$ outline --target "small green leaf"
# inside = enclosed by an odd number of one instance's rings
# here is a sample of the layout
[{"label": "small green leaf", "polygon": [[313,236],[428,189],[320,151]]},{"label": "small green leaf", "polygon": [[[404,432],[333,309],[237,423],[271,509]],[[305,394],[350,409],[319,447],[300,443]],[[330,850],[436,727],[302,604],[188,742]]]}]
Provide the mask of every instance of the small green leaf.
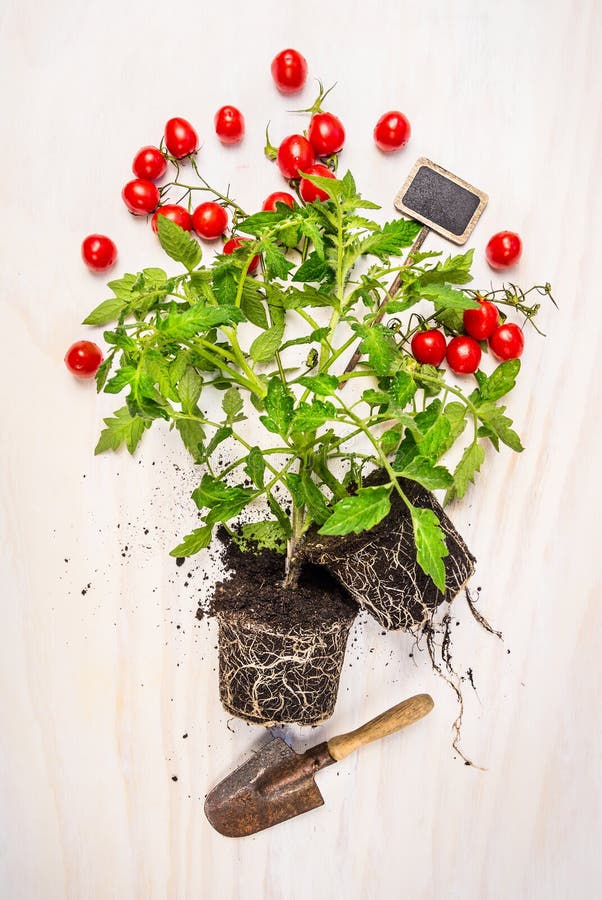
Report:
[{"label": "small green leaf", "polygon": [[402,370],[395,373],[392,379],[388,392],[393,398],[396,405],[403,409],[415,395],[417,387],[413,378],[408,372]]},{"label": "small green leaf", "polygon": [[302,484],[305,501],[305,506],[313,521],[321,525],[327,520],[330,514],[325,498],[317,485],[308,473],[304,472],[302,476]]},{"label": "small green leaf", "polygon": [[338,383],[338,379],[334,376],[326,374],[319,374],[315,376],[303,376],[297,379],[299,383],[308,388],[316,394],[322,396],[334,395],[337,391]]},{"label": "small green leaf", "polygon": [[400,218],[385,224],[377,231],[362,240],[359,245],[359,255],[374,255],[383,261],[392,256],[398,256],[403,248],[410,246],[423,226],[416,221]]},{"label": "small green leaf", "polygon": [[476,309],[480,308],[478,302],[469,297],[461,291],[456,290],[445,284],[432,284],[420,289],[420,294],[423,298],[434,302],[438,309],[453,309],[457,310]]},{"label": "small green leaf", "polygon": [[282,341],[284,330],[284,323],[274,325],[264,332],[257,336],[251,345],[249,352],[252,359],[256,362],[267,362],[273,360],[276,353],[279,349]]},{"label": "small green leaf", "polygon": [[460,499],[465,495],[470,483],[473,483],[476,475],[485,459],[485,453],[483,447],[478,441],[470,444],[464,452],[454,472],[453,479],[453,484],[448,491],[445,498],[445,502],[448,503],[456,497]]},{"label": "small green leaf", "polygon": [[201,394],[203,383],[203,379],[192,366],[187,366],[177,385],[177,390],[184,413],[191,414],[194,410]]},{"label": "small green leaf", "polygon": [[249,321],[256,326],[262,329],[268,329],[268,321],[265,307],[263,299],[256,295],[243,291],[240,307]]},{"label": "small green leaf", "polygon": [[177,262],[181,263],[190,271],[196,267],[201,259],[202,253],[200,244],[185,230],[165,216],[159,215],[157,219],[158,237],[163,248],[168,255]]},{"label": "small green leaf", "polygon": [[107,393],[114,394],[118,393],[135,379],[137,375],[137,369],[135,366],[127,365],[117,370],[116,374],[105,384],[104,391]]},{"label": "small green leaf", "polygon": [[292,281],[297,282],[326,282],[331,283],[334,279],[334,273],[331,267],[327,261],[319,256],[317,252],[313,251],[291,277]]},{"label": "small green leaf", "polygon": [[179,434],[184,445],[189,452],[196,463],[202,462],[205,457],[205,452],[203,447],[203,443],[205,436],[205,432],[200,422],[187,419],[178,419],[175,426]]},{"label": "small green leaf", "polygon": [[83,324],[92,325],[104,325],[110,322],[117,320],[120,314],[127,306],[127,301],[119,297],[113,297],[102,302],[83,320]]},{"label": "small green leaf", "polygon": [[260,420],[268,427],[265,420],[268,418],[270,422],[275,428],[277,433],[283,436],[287,435],[293,416],[294,401],[293,397],[288,389],[278,376],[274,376],[269,380],[267,394],[264,403],[266,412],[269,415],[260,417]]},{"label": "small green leaf", "polygon": [[420,508],[410,507],[417,553],[417,562],[424,572],[430,577],[441,592],[445,592],[446,578],[445,566],[443,561],[449,552],[446,545],[444,535],[439,520],[436,515],[431,509]]},{"label": "small green leaf", "polygon": [[290,270],[295,266],[274,244],[264,241],[261,245],[264,255],[267,271],[270,276],[279,278],[286,279]]},{"label": "small green leaf", "polygon": [[444,466],[436,466],[428,459],[421,456],[417,456],[410,461],[399,474],[403,477],[417,482],[428,490],[448,489],[453,482],[452,476]]},{"label": "small green leaf", "polygon": [[391,331],[383,325],[377,324],[370,327],[356,324],[352,328],[362,339],[360,350],[368,355],[369,362],[377,375],[381,376],[390,375],[397,352],[397,349]]},{"label": "small green leaf", "polygon": [[227,417],[228,424],[229,423],[233,422],[243,409],[243,400],[239,390],[235,387],[230,387],[225,391],[222,401],[222,407]]},{"label": "small green leaf", "polygon": [[489,431],[490,431],[505,444],[517,452],[521,452],[524,449],[517,433],[511,428],[512,420],[504,414],[507,408],[503,406],[496,406],[492,400],[477,406],[477,413],[479,418]]},{"label": "small green leaf", "polygon": [[[237,306],[230,305],[210,306],[199,303],[189,308],[185,308],[181,305],[172,304],[167,316],[159,322],[158,329],[164,339],[176,342],[186,341],[215,327],[236,323],[244,320],[244,314]],[[166,219],[165,215],[159,219]]]},{"label": "small green leaf", "polygon": [[169,553],[173,557],[188,557],[197,553],[202,549],[206,548],[210,544],[212,535],[213,527],[210,525],[205,525],[194,530],[184,538],[182,542]]},{"label": "small green leaf", "polygon": [[399,446],[402,436],[402,428],[398,426],[391,427],[381,435],[380,442],[381,448],[384,454],[388,456],[394,452]]},{"label": "small green leaf", "polygon": [[293,500],[294,506],[298,508],[303,508],[305,501],[305,496],[303,488],[301,476],[295,473],[288,473],[285,480],[289,491]]},{"label": "small green leaf", "polygon": [[255,446],[249,452],[245,466],[245,472],[253,482],[257,488],[261,489],[264,485],[265,465],[263,454],[259,447]]},{"label": "small green leaf", "polygon": [[291,428],[291,432],[310,432],[315,430],[327,422],[336,418],[336,410],[334,406],[331,402],[327,401],[314,400],[311,404],[300,402],[294,412]]},{"label": "small green leaf", "polygon": [[390,511],[390,501],[391,485],[360,488],[356,495],[343,498],[337,502],[331,515],[320,529],[318,533],[326,535],[341,535],[353,532],[358,533],[370,529],[380,522]]},{"label": "small green leaf", "polygon": [[286,536],[279,522],[274,520],[264,520],[259,522],[245,523],[240,527],[240,535],[235,535],[233,538],[243,551],[259,549],[272,550],[281,554],[286,553]]},{"label": "small green leaf", "polygon": [[137,417],[132,417],[127,407],[122,407],[114,413],[114,417],[108,417],[103,420],[106,426],[101,433],[94,452],[97,455],[110,449],[117,450],[124,442],[131,455],[135,451],[146,428],[150,426],[150,421]]},{"label": "small green leaf", "polygon": [[479,372],[479,388],[471,396],[470,400],[477,404],[487,401],[495,401],[506,395],[510,391],[514,388],[516,380],[520,370],[520,360],[515,359],[502,362],[488,377],[483,373]]}]

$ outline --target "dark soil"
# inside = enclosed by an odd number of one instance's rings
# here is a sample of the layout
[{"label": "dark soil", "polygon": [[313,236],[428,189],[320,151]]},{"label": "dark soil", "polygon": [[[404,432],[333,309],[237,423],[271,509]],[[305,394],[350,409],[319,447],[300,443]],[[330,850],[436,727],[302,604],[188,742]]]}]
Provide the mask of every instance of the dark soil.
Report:
[{"label": "dark soil", "polygon": [[[304,550],[307,559],[324,567],[346,588],[354,599],[368,610],[383,627],[390,629],[412,629],[426,625],[439,605],[445,601],[450,602],[464,586],[474,571],[475,560],[449,518],[433,495],[415,482],[403,480],[403,490],[413,505],[434,510],[444,532],[449,555],[445,558],[446,580],[446,593],[442,594],[418,566],[411,518],[406,506],[398,495],[392,494],[390,514],[370,531],[342,536],[319,536],[315,530],[308,535]],[[377,469],[366,481],[367,485],[379,484],[383,479],[383,473]]]},{"label": "dark soil", "polygon": [[228,538],[225,543],[226,562],[231,572],[230,577],[216,585],[212,612],[217,616],[219,627],[219,678],[221,702],[227,711],[247,721],[269,726],[290,723],[314,725],[330,717],[334,709],[349,630],[359,609],[336,580],[318,565],[307,563],[302,566],[298,587],[283,589],[284,557],[272,551],[242,552]]},{"label": "dark soil", "polygon": [[226,580],[217,583],[211,613],[243,612],[265,625],[279,630],[301,625],[307,628],[317,628],[326,623],[354,618],[358,611],[358,606],[336,579],[321,566],[309,562],[302,565],[297,588],[282,588],[284,574],[284,557],[274,551],[243,552],[226,534],[220,532],[219,537],[224,547],[224,560],[230,572]]}]

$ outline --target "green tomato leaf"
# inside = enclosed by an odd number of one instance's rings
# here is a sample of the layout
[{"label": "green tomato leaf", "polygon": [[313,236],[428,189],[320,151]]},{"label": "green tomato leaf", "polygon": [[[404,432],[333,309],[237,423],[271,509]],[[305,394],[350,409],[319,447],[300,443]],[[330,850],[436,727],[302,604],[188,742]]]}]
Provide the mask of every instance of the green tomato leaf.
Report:
[{"label": "green tomato leaf", "polygon": [[341,535],[353,532],[358,533],[370,529],[380,522],[390,511],[390,497],[392,485],[360,488],[356,495],[345,497],[337,502],[332,513],[319,530],[319,534],[330,535]]},{"label": "green tomato leaf", "polygon": [[371,255],[385,261],[391,256],[399,256],[402,249],[411,245],[422,226],[416,221],[400,218],[385,224],[377,231],[360,241],[358,248],[358,255]]},{"label": "green tomato leaf", "polygon": [[259,447],[255,446],[249,452],[245,466],[245,472],[253,482],[257,488],[261,489],[264,485],[265,465],[263,454]]},{"label": "green tomato leaf", "polygon": [[449,309],[462,310],[479,308],[478,302],[469,297],[461,291],[456,290],[445,284],[431,284],[420,288],[420,295],[425,299],[432,301],[436,306],[438,310]]},{"label": "green tomato leaf", "polygon": [[512,420],[504,414],[507,408],[503,406],[496,406],[493,401],[488,401],[477,406],[477,413],[479,418],[490,432],[496,437],[516,452],[520,452],[524,449],[517,433],[511,428]]},{"label": "green tomato leaf", "polygon": [[129,302],[118,296],[108,299],[102,302],[84,319],[82,324],[93,325],[104,325],[109,323],[118,319],[122,311],[127,308]]},{"label": "green tomato leaf", "polygon": [[417,387],[412,376],[407,372],[401,370],[396,372],[392,379],[388,391],[396,405],[402,409],[406,406],[416,393]]},{"label": "green tomato leaf", "polygon": [[190,271],[196,267],[201,260],[202,252],[200,245],[188,232],[175,223],[171,221],[165,216],[159,215],[157,219],[158,236],[161,244],[168,256],[186,267]]},{"label": "green tomato leaf", "polygon": [[205,525],[194,530],[183,539],[184,540],[169,553],[173,557],[188,557],[197,553],[202,549],[206,548],[210,544],[212,535],[213,528],[209,525]]},{"label": "green tomato leaf", "polygon": [[430,577],[441,592],[445,593],[446,577],[444,559],[448,554],[445,538],[439,520],[434,512],[430,509],[418,508],[410,507],[417,553],[417,562],[424,572]]},{"label": "green tomato leaf", "polygon": [[241,412],[243,408],[243,400],[239,390],[235,387],[230,387],[225,391],[222,401],[222,407],[227,417],[228,424],[232,423]]},{"label": "green tomato leaf", "polygon": [[295,433],[300,432],[310,432],[315,430],[327,422],[336,418],[336,410],[334,406],[331,402],[327,401],[314,400],[311,404],[300,402],[294,412],[291,428],[291,432]]},{"label": "green tomato leaf", "polygon": [[259,522],[245,523],[240,527],[240,534],[232,537],[243,551],[259,549],[272,550],[281,554],[286,553],[286,543],[287,537],[283,530],[279,521],[271,520],[264,520]]},{"label": "green tomato leaf", "polygon": [[252,359],[256,362],[268,362],[273,360],[276,353],[280,348],[284,332],[284,323],[278,323],[256,337],[252,343],[249,352]]},{"label": "green tomato leaf", "polygon": [[293,500],[294,506],[298,508],[303,508],[305,501],[305,494],[303,488],[302,480],[301,476],[295,473],[288,473],[285,478],[287,486]]},{"label": "green tomato leaf", "polygon": [[151,424],[149,420],[131,416],[128,407],[122,407],[114,413],[113,417],[108,417],[103,420],[106,426],[101,433],[94,452],[97,455],[108,450],[117,450],[124,442],[130,454],[133,454],[139,443],[144,432]]},{"label": "green tomato leaf", "polygon": [[293,417],[294,399],[287,387],[278,376],[273,376],[268,383],[268,388],[264,403],[267,416],[261,416],[260,419],[267,429],[286,438]]},{"label": "green tomato leaf", "polygon": [[453,479],[449,471],[443,466],[436,466],[428,459],[418,456],[409,461],[399,475],[417,482],[428,490],[449,489],[453,483]]},{"label": "green tomato leaf", "polygon": [[205,437],[205,432],[200,422],[187,419],[178,419],[175,426],[179,434],[184,445],[189,452],[196,463],[204,461],[206,454],[203,444]]},{"label": "green tomato leaf", "polygon": [[384,326],[377,323],[371,327],[354,323],[353,330],[363,339],[360,348],[361,352],[367,354],[370,364],[378,376],[385,376],[391,374],[394,361],[397,355],[397,349],[391,330]]},{"label": "green tomato leaf", "polygon": [[318,283],[322,282],[331,283],[334,281],[334,273],[329,263],[324,259],[318,255],[317,251],[313,251],[305,260],[291,277],[292,281],[297,282],[307,282]]},{"label": "green tomato leaf", "polygon": [[479,377],[479,388],[473,392],[470,398],[473,403],[478,404],[488,401],[495,401],[506,395],[510,391],[514,388],[516,380],[520,370],[520,360],[516,359],[502,362],[488,377],[482,372],[477,373]]},{"label": "green tomato leaf", "polygon": [[470,483],[473,483],[476,475],[485,459],[485,453],[481,444],[477,442],[469,445],[464,452],[454,472],[453,479],[453,486],[450,486],[445,498],[445,503],[448,503],[456,497],[460,499],[465,495]]},{"label": "green tomato leaf", "polygon": [[337,391],[338,383],[338,379],[334,376],[326,374],[319,374],[315,376],[303,376],[297,379],[297,382],[308,388],[316,394],[322,396],[334,395]]},{"label": "green tomato leaf", "polygon": [[321,526],[327,520],[330,514],[325,498],[317,485],[308,473],[304,472],[301,479],[305,502],[305,506],[314,522]]},{"label": "green tomato leaf", "polygon": [[191,414],[195,409],[201,393],[203,384],[203,379],[192,366],[187,366],[177,385],[177,390],[184,413]]}]

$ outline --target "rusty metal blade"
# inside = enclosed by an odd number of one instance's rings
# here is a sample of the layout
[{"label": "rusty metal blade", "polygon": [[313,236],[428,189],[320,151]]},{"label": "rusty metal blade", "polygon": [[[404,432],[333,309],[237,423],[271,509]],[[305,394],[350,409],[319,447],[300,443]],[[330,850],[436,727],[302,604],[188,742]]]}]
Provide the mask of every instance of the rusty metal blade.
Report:
[{"label": "rusty metal blade", "polygon": [[204,807],[205,813],[212,826],[223,835],[231,837],[247,836],[325,804],[323,798],[314,780],[314,775],[317,771],[334,762],[325,742],[301,754],[296,754],[280,737],[271,741],[216,786],[207,796]]}]

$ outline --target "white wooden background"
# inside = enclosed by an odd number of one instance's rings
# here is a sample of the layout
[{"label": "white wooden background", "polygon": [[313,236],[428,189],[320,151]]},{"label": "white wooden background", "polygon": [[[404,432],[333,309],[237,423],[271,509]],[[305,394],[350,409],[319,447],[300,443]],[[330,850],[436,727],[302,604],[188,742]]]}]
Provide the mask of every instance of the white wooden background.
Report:
[{"label": "white wooden background", "polygon": [[[0,896],[5,900],[176,898],[279,900],[381,897],[438,900],[599,898],[601,818],[600,408],[601,76],[602,9],[596,0],[396,0],[336,3],[146,3],[7,0],[0,14],[2,94],[2,432],[0,437],[2,610],[0,636]],[[119,195],[137,147],[157,140],[168,116],[187,115],[201,131],[201,169],[219,186],[230,181],[243,206],[254,209],[281,180],[262,155],[263,129],[269,117],[274,140],[299,127],[287,109],[308,104],[278,96],[271,83],[268,64],[277,50],[292,44],[306,53],[312,75],[338,84],[331,105],[348,127],[344,164],[351,166],[364,193],[387,207],[415,158],[424,153],[489,192],[491,202],[473,237],[479,275],[491,278],[482,256],[486,238],[504,226],[521,232],[526,250],[515,276],[522,282],[552,280],[561,309],[541,315],[547,340],[528,335],[522,381],[510,405],[527,449],[521,456],[489,454],[478,485],[452,513],[477,557],[482,610],[505,632],[504,645],[477,629],[462,601],[457,604],[455,662],[462,673],[472,667],[477,695],[468,688],[463,749],[488,770],[467,769],[450,749],[454,698],[402,633],[385,636],[369,621],[354,632],[335,717],[325,728],[289,735],[301,747],[348,728],[415,691],[431,691],[436,710],[419,725],[328,770],[318,778],[327,806],[265,834],[237,842],[213,833],[201,811],[204,793],[265,734],[225,716],[217,701],[215,626],[192,619],[206,564],[202,558],[178,570],[166,553],[194,518],[187,496],[195,476],[172,435],[151,435],[137,458],[91,456],[101,420],[115,405],[69,377],[61,363],[66,346],[89,332],[77,323],[104,296],[103,280],[90,275],[78,259],[81,237],[95,229],[113,235],[121,250],[117,273],[162,260],[152,233],[125,213]],[[371,145],[372,122],[391,106],[405,110],[415,132],[407,151],[385,158]],[[226,101],[241,105],[249,133],[240,149],[221,150],[212,132],[212,113]],[[312,101],[313,85],[299,99]]]}]

